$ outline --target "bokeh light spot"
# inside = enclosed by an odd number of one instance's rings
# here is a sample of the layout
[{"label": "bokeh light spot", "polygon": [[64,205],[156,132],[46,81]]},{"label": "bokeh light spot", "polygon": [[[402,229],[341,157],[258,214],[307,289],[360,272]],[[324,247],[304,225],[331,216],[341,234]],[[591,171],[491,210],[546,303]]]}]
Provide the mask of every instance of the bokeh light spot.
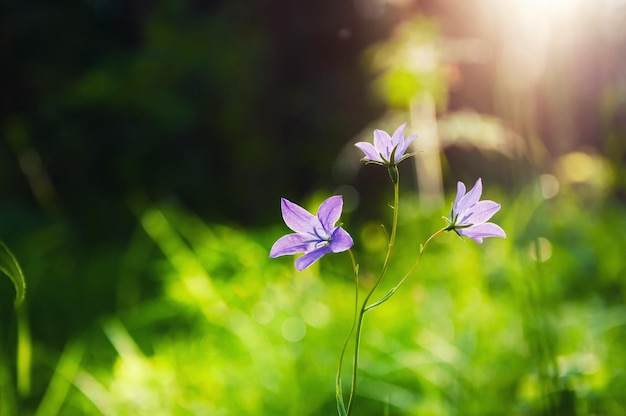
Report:
[{"label": "bokeh light spot", "polygon": [[542,237],[539,237],[529,245],[529,254],[531,258],[535,261],[539,261],[544,262],[551,258],[552,254],[552,245],[549,240]]},{"label": "bokeh light spot", "polygon": [[593,159],[588,154],[581,152],[572,152],[562,157],[559,162],[563,175],[571,182],[586,182],[595,172]]},{"label": "bokeh light spot", "polygon": [[341,28],[337,33],[337,37],[341,40],[346,40],[350,38],[352,34],[349,28]]},{"label": "bokeh light spot", "polygon": [[556,177],[552,175],[548,174],[540,175],[540,184],[542,197],[545,199],[550,199],[554,197],[558,194],[559,190],[559,183]]},{"label": "bokeh light spot", "polygon": [[320,302],[312,301],[304,304],[301,310],[302,315],[305,322],[309,325],[316,328],[321,328],[326,326],[330,320],[331,312],[327,306]]},{"label": "bokeh light spot", "polygon": [[354,0],[354,6],[356,11],[362,18],[369,19],[376,19],[380,18],[384,15],[385,11],[386,5],[384,0]]},{"label": "bokeh light spot", "polygon": [[293,342],[297,342],[303,339],[306,334],[306,326],[304,322],[299,318],[295,317],[286,318],[281,327],[283,337],[288,341]]},{"label": "bokeh light spot", "polygon": [[260,301],[254,305],[251,312],[252,314],[252,318],[257,322],[261,324],[267,324],[271,321],[274,316],[274,307],[269,303],[264,301]]}]

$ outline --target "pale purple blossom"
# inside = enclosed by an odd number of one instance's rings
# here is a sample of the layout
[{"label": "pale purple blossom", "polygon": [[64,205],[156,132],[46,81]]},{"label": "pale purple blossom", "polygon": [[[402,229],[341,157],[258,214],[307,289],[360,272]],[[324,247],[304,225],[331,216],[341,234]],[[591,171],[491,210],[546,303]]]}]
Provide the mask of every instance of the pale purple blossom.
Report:
[{"label": "pale purple blossom", "polygon": [[326,254],[345,251],[351,248],[353,244],[353,239],[341,226],[335,226],[341,215],[343,203],[342,196],[332,196],[320,204],[316,217],[300,206],[281,197],[281,207],[282,215],[286,225],[295,232],[282,237],[275,242],[270,251],[269,257],[274,258],[280,256],[301,253],[306,253],[295,260],[295,266],[300,271],[304,270]]},{"label": "pale purple blossom", "polygon": [[467,194],[465,184],[458,181],[456,198],[451,210],[449,222],[451,223],[446,229],[455,231],[458,235],[474,239],[477,243],[482,243],[483,238],[492,237],[506,237],[504,230],[499,226],[491,222],[487,222],[500,208],[500,204],[493,201],[487,200],[479,201],[482,193],[482,180],[479,178],[473,188]]},{"label": "pale purple blossom", "polygon": [[354,145],[366,155],[362,159],[363,162],[377,164],[385,166],[394,166],[413,154],[405,154],[408,147],[418,135],[411,135],[405,139],[404,134],[406,122],[396,129],[392,136],[382,130],[376,129],[373,134],[374,136],[373,144],[368,142],[359,142]]}]

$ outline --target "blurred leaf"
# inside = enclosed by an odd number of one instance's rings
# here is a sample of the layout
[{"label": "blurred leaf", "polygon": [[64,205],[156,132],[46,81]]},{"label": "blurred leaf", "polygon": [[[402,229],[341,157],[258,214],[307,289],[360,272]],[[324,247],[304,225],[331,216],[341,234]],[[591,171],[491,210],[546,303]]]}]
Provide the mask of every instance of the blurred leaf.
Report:
[{"label": "blurred leaf", "polygon": [[21,269],[15,257],[7,247],[0,241],[0,268],[12,281],[16,289],[15,307],[19,306],[24,301],[26,290],[26,283]]},{"label": "blurred leaf", "polygon": [[85,347],[83,341],[70,340],[64,349],[54,369],[54,372],[37,410],[34,416],[41,416],[53,414],[59,414],[72,386],[72,381],[75,380],[80,370],[80,363],[84,353]]},{"label": "blurred leaf", "polygon": [[431,20],[420,18],[401,25],[396,29],[391,39],[377,44],[370,48],[367,54],[369,63],[373,71],[378,74],[374,84],[378,92],[392,107],[405,108],[409,106],[412,100],[422,95],[427,95],[432,97],[440,108],[446,108],[448,91],[441,38],[437,25]]},{"label": "blurred leaf", "polygon": [[338,403],[338,411],[340,416],[344,416],[348,414],[347,413],[344,407],[343,403],[339,402]]}]

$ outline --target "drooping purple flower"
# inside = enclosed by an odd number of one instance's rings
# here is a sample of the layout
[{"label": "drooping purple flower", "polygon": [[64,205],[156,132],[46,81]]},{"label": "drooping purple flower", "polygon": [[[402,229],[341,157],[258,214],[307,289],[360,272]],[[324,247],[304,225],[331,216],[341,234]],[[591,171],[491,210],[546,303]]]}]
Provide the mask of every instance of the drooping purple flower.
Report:
[{"label": "drooping purple flower", "polygon": [[482,193],[482,180],[479,178],[473,188],[467,194],[465,184],[458,181],[456,198],[450,213],[449,225],[445,230],[454,230],[458,235],[474,239],[477,243],[482,243],[483,238],[492,237],[506,237],[504,230],[499,226],[491,222],[487,222],[500,208],[500,204],[493,201],[487,200],[479,201]]},{"label": "drooping purple flower", "polygon": [[403,160],[411,156],[411,154],[404,154],[411,143],[418,135],[412,135],[404,139],[404,131],[406,127],[406,122],[396,129],[391,137],[387,132],[377,129],[373,132],[374,138],[373,144],[366,142],[359,142],[354,145],[363,152],[365,156],[362,160],[366,163],[378,164],[384,166],[395,166]]},{"label": "drooping purple flower", "polygon": [[275,242],[270,251],[269,257],[274,258],[280,256],[301,253],[306,253],[295,260],[295,267],[301,272],[326,254],[345,251],[351,248],[353,244],[353,239],[343,228],[334,225],[341,216],[343,201],[342,196],[332,196],[320,204],[316,217],[300,206],[281,197],[281,207],[282,215],[286,225],[295,232],[282,237]]}]

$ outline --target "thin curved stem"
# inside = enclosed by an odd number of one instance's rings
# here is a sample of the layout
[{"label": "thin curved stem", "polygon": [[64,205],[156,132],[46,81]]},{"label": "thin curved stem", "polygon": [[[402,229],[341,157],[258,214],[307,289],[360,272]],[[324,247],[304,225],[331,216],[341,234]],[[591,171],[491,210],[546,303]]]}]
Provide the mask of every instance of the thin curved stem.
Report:
[{"label": "thin curved stem", "polygon": [[346,409],[343,400],[343,393],[341,379],[342,368],[345,352],[357,322],[358,308],[358,297],[359,287],[358,276],[359,268],[354,256],[352,250],[348,250],[351,259],[355,282],[355,292],[354,315],[353,323],[346,338],[340,355],[338,368],[336,376],[336,397],[339,414],[346,414]]},{"label": "thin curved stem", "polygon": [[392,178],[394,186],[394,204],[393,208],[394,212],[391,233],[389,240],[387,253],[380,273],[374,285],[367,294],[364,299],[359,313],[356,325],[355,346],[355,350],[353,362],[353,370],[351,388],[347,410],[347,415],[349,416],[351,413],[354,395],[356,391],[360,342],[363,320],[367,304],[369,300],[379,285],[387,271],[395,243],[397,229],[399,205],[399,178]]},{"label": "thin curved stem", "polygon": [[416,269],[420,262],[424,252],[429,243],[435,238],[444,232],[449,230],[447,227],[437,231],[428,238],[424,244],[420,246],[420,251],[417,260],[411,268],[399,282],[384,296],[382,298],[366,307],[365,307],[364,311],[366,312],[373,309],[388,300],[406,280]]}]

